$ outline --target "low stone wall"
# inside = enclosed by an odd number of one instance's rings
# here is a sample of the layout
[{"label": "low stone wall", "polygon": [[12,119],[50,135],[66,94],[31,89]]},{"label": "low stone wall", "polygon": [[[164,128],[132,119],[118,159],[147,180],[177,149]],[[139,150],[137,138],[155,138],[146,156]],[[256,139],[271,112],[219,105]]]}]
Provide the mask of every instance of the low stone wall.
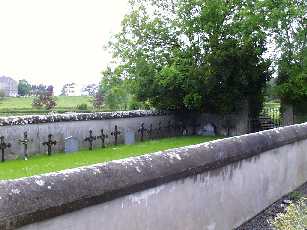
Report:
[{"label": "low stone wall", "polygon": [[[151,135],[146,131],[144,135],[144,139],[181,135],[183,130],[175,125],[185,124],[189,134],[200,129],[207,123],[211,123],[216,126],[218,134],[228,134],[225,131],[223,118],[217,115],[201,114],[186,114],[183,116],[166,112],[154,111],[133,111],[75,114],[63,114],[28,116],[0,118],[0,136],[4,136],[6,143],[11,143],[11,148],[6,149],[5,159],[15,159],[19,157],[23,157],[24,147],[19,141],[23,139],[24,132],[27,132],[30,140],[28,147],[28,154],[46,153],[48,148],[41,143],[47,142],[49,133],[53,135],[53,140],[57,141],[57,145],[51,148],[53,152],[64,152],[64,139],[71,136],[77,139],[80,148],[88,148],[89,144],[83,140],[89,136],[89,130],[92,130],[94,136],[99,136],[102,128],[107,135],[106,144],[114,144],[114,138],[111,134],[114,130],[115,125],[117,125],[121,134],[118,138],[119,143],[124,143],[124,133],[128,130],[135,134],[136,140],[140,140],[140,134],[138,130],[143,122],[148,130],[151,124],[153,129]],[[241,114],[228,116],[235,125],[232,129],[231,135],[247,133],[247,127],[242,129],[247,124],[244,113]],[[93,145],[97,148],[101,147],[101,140],[96,140]],[[170,123],[172,127],[168,127]]]},{"label": "low stone wall", "polygon": [[105,229],[120,230],[124,229],[143,230],[190,229],[228,230],[239,226],[277,200],[283,195],[288,193],[307,181],[307,124],[302,124],[277,129],[190,146],[122,160],[28,178],[16,180],[0,181],[0,230],[18,229],[23,230],[52,230],[56,229],[67,230],[88,230]]}]

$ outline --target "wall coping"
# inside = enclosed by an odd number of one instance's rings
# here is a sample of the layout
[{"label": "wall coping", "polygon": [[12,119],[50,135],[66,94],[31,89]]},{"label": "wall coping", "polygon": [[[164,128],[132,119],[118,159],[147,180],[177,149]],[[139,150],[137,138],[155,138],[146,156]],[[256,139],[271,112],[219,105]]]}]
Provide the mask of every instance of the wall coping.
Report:
[{"label": "wall coping", "polygon": [[307,123],[296,125],[230,138],[158,152],[137,157],[120,160],[48,174],[14,180],[0,181],[0,229],[8,230],[54,217],[90,206],[112,200],[119,197],[150,188],[172,181],[191,176],[211,170],[258,155],[272,149],[307,139]]},{"label": "wall coping", "polygon": [[56,113],[44,115],[32,115],[18,116],[0,117],[0,126],[9,126],[20,125],[37,124],[49,123],[62,122],[79,121],[102,120],[114,119],[125,118],[132,118],[136,117],[155,116],[168,115],[172,113],[166,111],[150,110],[133,110],[129,111],[122,111],[106,112],[84,113],[70,113],[60,114]]}]

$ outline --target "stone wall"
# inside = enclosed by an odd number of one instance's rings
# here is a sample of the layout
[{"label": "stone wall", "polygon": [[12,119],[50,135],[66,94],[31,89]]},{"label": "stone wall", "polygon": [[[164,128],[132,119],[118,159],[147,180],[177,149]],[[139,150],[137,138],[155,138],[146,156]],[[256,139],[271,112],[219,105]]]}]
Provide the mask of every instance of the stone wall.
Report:
[{"label": "stone wall", "polygon": [[[105,134],[109,136],[106,140],[106,144],[114,144],[114,136],[110,135],[113,130],[115,125],[117,125],[121,134],[119,137],[119,143],[124,143],[124,133],[128,130],[135,134],[137,140],[141,139],[138,130],[143,122],[148,130],[151,124],[153,128],[152,138],[158,138],[170,136],[181,135],[183,130],[173,127],[169,129],[167,127],[170,121],[172,126],[183,124],[186,126],[188,133],[192,134],[195,127],[196,131],[208,123],[215,124],[217,133],[223,135],[227,134],[224,126],[225,118],[217,115],[203,114],[186,114],[182,116],[165,112],[153,111],[127,111],[123,112],[112,112],[100,113],[78,114],[61,114],[34,116],[10,117],[0,119],[0,135],[5,137],[5,141],[11,143],[12,147],[6,150],[6,159],[15,159],[23,155],[23,145],[17,141],[23,139],[24,132],[28,132],[28,137],[31,141],[28,147],[29,154],[46,153],[47,148],[41,144],[47,140],[49,134],[53,134],[53,140],[57,140],[57,144],[53,149],[54,152],[64,152],[64,139],[71,136],[75,137],[78,141],[81,148],[87,148],[89,144],[83,140],[89,135],[89,129],[93,130],[93,134],[96,136],[100,135],[100,130],[104,129]],[[247,120],[245,112],[240,114],[226,116],[234,125],[231,129],[230,135],[237,135],[247,133]],[[101,141],[98,140],[94,142],[94,148],[101,147]],[[149,134],[145,132],[145,139],[149,139]],[[161,130],[157,129],[161,126]],[[198,126],[193,127],[194,124]]]},{"label": "stone wall", "polygon": [[307,124],[297,125],[199,144],[117,161],[16,180],[0,181],[0,229],[5,230],[17,229],[24,230],[53,230],[57,229],[66,230],[88,230],[105,229],[120,230],[124,229],[143,230],[187,229],[229,230],[237,227],[260,212],[281,197],[307,181]]}]

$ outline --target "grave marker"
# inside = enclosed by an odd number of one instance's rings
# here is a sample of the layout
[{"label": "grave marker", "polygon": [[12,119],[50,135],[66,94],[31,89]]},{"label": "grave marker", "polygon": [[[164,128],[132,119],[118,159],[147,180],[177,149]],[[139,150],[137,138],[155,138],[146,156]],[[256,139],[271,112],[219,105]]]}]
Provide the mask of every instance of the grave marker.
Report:
[{"label": "grave marker", "polygon": [[122,132],[118,131],[118,126],[116,125],[115,124],[114,131],[110,133],[112,134],[110,135],[114,136],[115,141],[115,145],[117,145],[118,141],[118,137],[121,133]]},{"label": "grave marker", "polygon": [[144,127],[144,123],[142,123],[140,129],[139,127],[138,131],[141,135],[140,139],[142,143],[144,140],[144,135],[145,131],[146,131],[148,130]]},{"label": "grave marker", "polygon": [[125,144],[130,145],[135,143],[135,133],[132,131],[128,129],[126,130],[125,131],[124,138]]},{"label": "grave marker", "polygon": [[79,142],[77,138],[71,136],[66,138],[65,137],[64,143],[64,147],[65,153],[67,153],[78,152],[79,150]]},{"label": "grave marker", "polygon": [[92,151],[93,149],[93,142],[97,139],[96,136],[93,136],[93,131],[91,130],[89,130],[89,137],[87,137],[83,140],[86,142],[89,142],[89,150]]},{"label": "grave marker", "polygon": [[216,129],[215,125],[211,124],[212,123],[208,123],[197,133],[200,135],[216,135]]},{"label": "grave marker", "polygon": [[24,147],[24,160],[27,160],[28,158],[28,146],[30,142],[33,142],[33,140],[28,138],[28,133],[26,132],[24,132],[24,137],[23,139],[19,139],[19,143],[23,145]]},{"label": "grave marker", "polygon": [[165,127],[167,135],[167,136],[171,136],[171,134],[173,126],[171,123],[171,121],[169,120],[166,127]]},{"label": "grave marker", "polygon": [[104,130],[102,128],[101,130],[101,135],[96,137],[98,138],[96,139],[100,139],[102,143],[100,144],[102,144],[101,147],[104,148],[105,148],[105,139],[108,138],[108,135],[104,134]]},{"label": "grave marker", "polygon": [[147,131],[149,138],[152,139],[153,137],[153,124],[150,124],[150,126],[148,130]]},{"label": "grave marker", "polygon": [[1,136],[0,139],[0,147],[2,154],[1,162],[5,162],[5,156],[4,158],[5,150],[6,149],[11,147],[11,144],[10,143],[6,143],[4,140],[4,136]]},{"label": "grave marker", "polygon": [[200,124],[196,123],[192,123],[191,125],[192,129],[192,135],[196,135],[197,133],[197,128],[200,127]]},{"label": "grave marker", "polygon": [[54,146],[58,143],[57,142],[52,140],[52,136],[54,135],[50,134],[48,136],[48,140],[47,142],[43,142],[44,147],[46,145],[48,148],[48,156],[51,156],[52,150],[52,146]]}]

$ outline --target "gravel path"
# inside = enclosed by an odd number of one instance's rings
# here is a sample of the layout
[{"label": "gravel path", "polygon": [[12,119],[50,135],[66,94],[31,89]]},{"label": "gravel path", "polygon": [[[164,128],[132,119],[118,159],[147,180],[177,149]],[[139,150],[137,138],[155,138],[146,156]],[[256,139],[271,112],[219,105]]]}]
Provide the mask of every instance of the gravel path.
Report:
[{"label": "gravel path", "polygon": [[[261,213],[238,228],[235,230],[274,230],[274,228],[272,228],[268,222],[268,220],[272,219],[279,213],[284,212],[286,206],[287,206],[285,201],[291,200],[289,194],[288,194],[276,202]],[[307,196],[307,183],[306,183],[297,189],[295,191],[302,193],[306,198]]]}]

